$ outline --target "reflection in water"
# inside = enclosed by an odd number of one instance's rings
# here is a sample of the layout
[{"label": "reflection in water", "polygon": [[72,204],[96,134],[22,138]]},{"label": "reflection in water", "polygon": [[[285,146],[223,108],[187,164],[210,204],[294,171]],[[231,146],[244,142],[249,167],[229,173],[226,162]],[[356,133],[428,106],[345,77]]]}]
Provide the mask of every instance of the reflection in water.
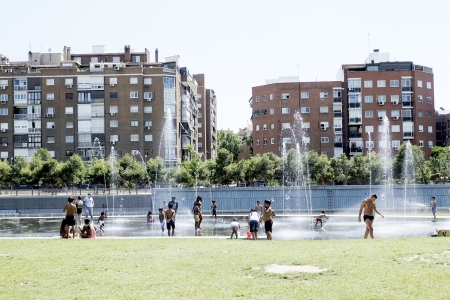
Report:
[{"label": "reflection in water", "polygon": [[[358,223],[356,216],[346,215],[330,215],[330,220],[324,220],[323,227],[313,230],[309,230],[310,216],[304,215],[302,216],[278,216],[274,218],[273,233],[273,238],[285,240],[306,239],[353,239],[362,238],[365,228],[364,222]],[[393,217],[385,219],[376,218],[374,225],[375,238],[424,237],[429,236],[435,231],[435,227],[450,228],[450,221],[446,219],[438,219],[438,224],[430,222],[430,217],[406,217],[404,222],[395,222]],[[47,218],[45,219],[31,218],[17,219],[0,219],[0,237],[59,237],[59,229],[62,219]],[[233,217],[237,217],[241,225],[240,236],[244,237],[248,227],[246,217],[240,216],[230,216],[219,219],[205,218],[202,224],[202,230],[198,232],[194,231],[194,221],[191,216],[179,215],[176,223],[175,236],[184,237],[200,236],[205,237],[229,237],[231,233],[230,226]],[[105,232],[99,237],[157,237],[166,236],[167,230],[162,233],[159,222],[146,223],[146,216],[140,217],[118,217],[105,222]],[[264,238],[264,228],[261,228],[259,235]],[[93,223],[99,228],[98,222]]]}]

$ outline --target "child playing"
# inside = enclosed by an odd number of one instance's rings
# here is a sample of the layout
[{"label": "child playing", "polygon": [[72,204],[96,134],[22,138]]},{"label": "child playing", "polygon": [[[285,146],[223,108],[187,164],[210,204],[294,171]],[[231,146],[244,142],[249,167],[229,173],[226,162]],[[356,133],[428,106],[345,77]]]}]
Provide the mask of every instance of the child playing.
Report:
[{"label": "child playing", "polygon": [[105,220],[107,217],[107,211],[105,212],[101,212],[101,214],[98,220],[98,222],[100,225],[100,230],[102,234],[104,231],[105,224]]},{"label": "child playing", "polygon": [[320,223],[322,228],[322,218],[324,217],[328,219],[329,219],[326,215],[325,211],[322,211],[321,214],[319,214],[316,218],[316,223],[314,227],[316,227],[318,223],[319,221]]},{"label": "child playing", "polygon": [[162,231],[163,233],[164,231],[164,229],[166,225],[166,219],[165,214],[163,210],[163,208],[159,208],[159,219]]},{"label": "child playing", "polygon": [[231,238],[232,240],[234,235],[236,239],[238,238],[240,227],[240,225],[236,218],[234,218],[232,223],[231,224],[232,233],[231,234]]},{"label": "child playing", "polygon": [[214,200],[212,200],[212,207],[211,205],[212,213],[212,217],[216,218],[217,220],[217,210],[216,212],[217,208],[216,201]]},{"label": "child playing", "polygon": [[147,215],[147,223],[152,223],[154,221],[152,216],[152,212],[150,210]]}]

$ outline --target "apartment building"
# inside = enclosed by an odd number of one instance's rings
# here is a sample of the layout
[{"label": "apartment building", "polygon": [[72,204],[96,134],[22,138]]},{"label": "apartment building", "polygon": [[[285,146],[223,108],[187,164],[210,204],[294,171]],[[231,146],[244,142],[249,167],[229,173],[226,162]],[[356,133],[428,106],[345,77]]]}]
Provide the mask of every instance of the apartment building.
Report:
[{"label": "apartment building", "polygon": [[450,146],[450,111],[445,109],[442,107],[440,107],[439,110],[436,110],[436,145],[445,147],[446,146]]},{"label": "apartment building", "polygon": [[[337,81],[321,82],[298,82],[297,78],[281,78],[274,80],[267,80],[265,85],[253,87],[250,103],[252,110],[254,155],[269,152],[281,154],[281,148],[284,143],[288,149],[294,147],[292,137],[297,134],[292,127],[295,122],[294,113],[299,111],[303,120],[302,144],[307,145],[309,149],[331,157],[345,153],[351,157],[357,154],[364,154],[372,150],[378,152],[387,145],[383,140],[383,133],[390,132],[390,146],[395,153],[401,145],[408,141],[423,148],[426,156],[430,155],[432,146],[436,145],[434,102],[434,83],[432,69],[425,66],[417,65],[412,62],[390,62],[388,53],[381,53],[376,49],[363,64],[342,65],[337,75]],[[388,118],[390,128],[384,128],[384,116]]]},{"label": "apartment building", "polygon": [[1,159],[11,159],[18,156],[30,158],[38,147],[46,147],[57,160],[66,160],[74,153],[78,153],[84,160],[111,155],[111,150],[117,156],[138,151],[146,159],[158,156],[164,157],[167,165],[172,165],[190,158],[186,151],[188,145],[198,150],[197,123],[198,110],[196,104],[198,84],[186,68],[180,68],[178,56],[166,57],[164,62],[158,62],[158,50],[155,51],[155,61],[151,62],[149,51],[135,52],[127,45],[124,49],[124,53],[108,53],[106,46],[93,46],[93,54],[72,54],[70,47],[64,47],[63,53],[29,53],[27,62],[10,62],[6,58],[1,60],[0,69],[0,119]]},{"label": "apartment building", "polygon": [[[267,80],[266,85],[253,87],[251,100],[253,129],[253,151],[254,155],[270,152],[279,154],[283,143],[287,149],[296,147],[295,135],[309,149],[330,157],[339,156],[343,151],[343,120],[342,81],[321,82],[295,82],[297,78],[284,77],[274,80]],[[302,121],[301,128],[305,134],[300,134],[294,126],[296,122],[294,115],[297,110],[301,113]]]}]

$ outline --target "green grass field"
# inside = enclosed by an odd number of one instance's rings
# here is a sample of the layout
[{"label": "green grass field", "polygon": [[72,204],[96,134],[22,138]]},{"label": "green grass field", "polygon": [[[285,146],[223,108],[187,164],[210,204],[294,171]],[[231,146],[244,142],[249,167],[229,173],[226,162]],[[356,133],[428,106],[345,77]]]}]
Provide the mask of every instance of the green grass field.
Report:
[{"label": "green grass field", "polygon": [[[260,241],[207,238],[148,238],[144,239],[103,239],[87,240],[39,239],[2,239],[0,251],[0,299],[215,299],[448,299],[450,295],[450,238],[377,239],[373,240],[332,240]],[[295,266],[314,266],[328,270],[318,273],[295,273],[275,274],[266,272],[265,268],[273,264]]]}]

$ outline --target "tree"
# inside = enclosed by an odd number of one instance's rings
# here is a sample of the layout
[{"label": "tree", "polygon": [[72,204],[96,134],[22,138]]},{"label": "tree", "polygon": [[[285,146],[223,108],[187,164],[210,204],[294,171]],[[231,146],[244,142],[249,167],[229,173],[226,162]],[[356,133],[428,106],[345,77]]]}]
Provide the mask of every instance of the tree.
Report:
[{"label": "tree", "polygon": [[450,147],[444,147],[436,146],[432,148],[432,149],[429,161],[429,165],[431,174],[433,180],[436,178],[441,179],[450,178]]},{"label": "tree", "polygon": [[218,149],[225,149],[231,153],[234,160],[236,160],[238,154],[241,150],[242,140],[238,135],[234,133],[230,130],[219,130],[217,135],[218,139]]},{"label": "tree", "polygon": [[187,148],[187,150],[190,154],[191,160],[181,163],[181,168],[176,171],[174,175],[176,183],[183,183],[187,187],[192,187],[196,185],[200,181],[206,180],[207,175],[207,171],[206,164],[194,150],[190,144]]},{"label": "tree", "polygon": [[[414,169],[416,180],[424,184],[428,183],[428,179],[430,175],[430,170],[427,162],[425,159],[423,151],[420,147],[415,145],[411,145],[413,160]],[[394,157],[393,166],[393,177],[399,182],[404,182],[404,164],[407,150],[406,145],[401,145],[396,156]]]},{"label": "tree", "polygon": [[370,171],[368,162],[368,158],[367,156],[359,155],[360,154],[353,156],[353,166],[351,174],[351,179],[358,184],[366,184],[369,182],[370,178]]},{"label": "tree", "polygon": [[105,185],[104,188],[108,186],[110,186],[111,178],[111,171],[110,164],[106,162],[105,163],[105,159],[99,159],[95,157],[91,160],[90,167],[88,170],[88,173],[91,183],[96,184],[101,184]]},{"label": "tree", "polygon": [[127,152],[118,162],[118,178],[119,186],[122,186],[128,189],[131,195],[131,189],[142,183],[146,181],[146,167],[133,156]]},{"label": "tree", "polygon": [[227,173],[227,171],[226,167],[230,165],[233,161],[233,154],[232,154],[227,150],[223,148],[218,150],[218,154],[215,160],[214,177],[216,182],[220,183],[224,185],[228,185],[232,182]]},{"label": "tree", "polygon": [[154,183],[161,182],[165,182],[167,174],[167,170],[165,167],[164,160],[163,158],[158,156],[159,157],[149,159],[147,162],[147,170],[150,182]]},{"label": "tree", "polygon": [[330,162],[330,165],[333,171],[333,175],[334,179],[338,182],[343,182],[344,186],[348,184],[348,180],[350,176],[352,169],[352,161],[348,159],[346,155],[343,153],[338,157],[333,157]]},{"label": "tree", "polygon": [[328,159],[325,155],[320,155],[314,151],[309,151],[307,154],[307,162],[309,166],[309,174],[311,179],[317,184],[322,185],[326,183],[326,182],[330,182],[333,178],[333,171],[330,165],[330,161]]},{"label": "tree", "polygon": [[[11,184],[12,169],[10,165],[8,164],[7,160],[0,160],[0,186],[5,186]],[[1,191],[0,189],[0,193],[1,195]]]},{"label": "tree", "polygon": [[61,180],[63,184],[71,186],[75,189],[75,186],[84,182],[86,175],[87,171],[84,163],[81,157],[77,154],[73,154],[69,159],[69,160],[62,164],[61,169]]}]

